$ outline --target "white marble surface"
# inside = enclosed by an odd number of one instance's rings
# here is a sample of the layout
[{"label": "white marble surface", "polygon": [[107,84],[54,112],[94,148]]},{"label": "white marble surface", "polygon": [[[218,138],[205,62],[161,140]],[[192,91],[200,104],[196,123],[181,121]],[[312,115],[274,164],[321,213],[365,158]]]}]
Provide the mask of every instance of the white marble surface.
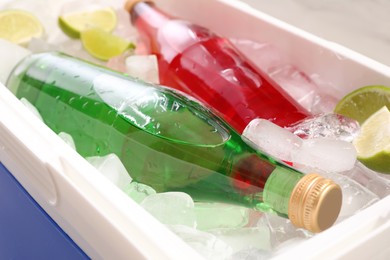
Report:
[{"label": "white marble surface", "polygon": [[386,65],[390,67],[390,0],[324,0],[320,1],[316,0],[240,0],[248,4],[261,11],[304,30],[328,40],[336,42]]}]

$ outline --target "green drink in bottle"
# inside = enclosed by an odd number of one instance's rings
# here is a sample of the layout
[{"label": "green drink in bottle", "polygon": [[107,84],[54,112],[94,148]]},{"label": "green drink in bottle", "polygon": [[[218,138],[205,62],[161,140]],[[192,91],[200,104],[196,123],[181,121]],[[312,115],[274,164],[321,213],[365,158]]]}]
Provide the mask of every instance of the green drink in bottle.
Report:
[{"label": "green drink in bottle", "polygon": [[273,212],[279,215],[290,218],[293,224],[315,232],[319,232],[331,226],[337,218],[341,205],[341,188],[331,181],[316,174],[305,175],[247,145],[232,128],[197,101],[182,93],[166,87],[152,85],[60,53],[44,53],[31,55],[21,61],[14,69],[8,79],[7,85],[18,98],[25,98],[37,108],[45,122],[55,133],[66,132],[72,136],[76,145],[77,152],[83,156],[101,156],[111,153],[118,155],[134,180],[151,186],[158,191],[182,191],[191,195],[195,200],[214,201],[237,204],[263,211]]}]

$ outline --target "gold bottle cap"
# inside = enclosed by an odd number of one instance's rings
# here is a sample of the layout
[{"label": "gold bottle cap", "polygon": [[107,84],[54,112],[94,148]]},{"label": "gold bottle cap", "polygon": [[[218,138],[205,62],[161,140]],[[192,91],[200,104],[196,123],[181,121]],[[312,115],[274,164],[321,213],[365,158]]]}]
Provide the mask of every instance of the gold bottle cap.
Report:
[{"label": "gold bottle cap", "polygon": [[124,6],[124,9],[129,12],[131,12],[131,11],[135,4],[137,4],[139,2],[150,2],[152,1],[142,0],[130,0],[126,1],[126,2]]},{"label": "gold bottle cap", "polygon": [[317,174],[307,174],[298,182],[293,190],[289,200],[288,213],[289,218],[295,226],[304,228],[315,233],[320,232],[332,226],[340,213],[342,201],[342,194],[340,186],[335,183],[331,180],[323,177]]}]

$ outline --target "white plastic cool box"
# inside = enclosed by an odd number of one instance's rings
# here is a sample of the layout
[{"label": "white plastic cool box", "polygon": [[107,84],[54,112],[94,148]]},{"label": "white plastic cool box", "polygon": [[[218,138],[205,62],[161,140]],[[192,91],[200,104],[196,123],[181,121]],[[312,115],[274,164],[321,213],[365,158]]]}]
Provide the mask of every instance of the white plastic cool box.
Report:
[{"label": "white plastic cool box", "polygon": [[[4,86],[0,85],[0,160],[47,213],[90,258],[97,259],[138,259],[142,258],[155,259],[201,259],[201,256],[107,180],[40,121],[35,118]],[[272,43],[294,64],[308,74],[317,73],[324,79],[334,82],[339,88],[339,97],[361,86],[377,84],[390,86],[390,68],[334,43],[323,40],[253,9],[243,3],[232,0],[156,0],[155,2],[163,9],[172,14],[198,23],[228,37],[250,39],[255,41]],[[318,259],[341,258],[367,259],[390,256],[390,250],[387,243],[390,236],[390,197],[387,197],[343,222],[288,250],[278,258],[313,258]]]}]

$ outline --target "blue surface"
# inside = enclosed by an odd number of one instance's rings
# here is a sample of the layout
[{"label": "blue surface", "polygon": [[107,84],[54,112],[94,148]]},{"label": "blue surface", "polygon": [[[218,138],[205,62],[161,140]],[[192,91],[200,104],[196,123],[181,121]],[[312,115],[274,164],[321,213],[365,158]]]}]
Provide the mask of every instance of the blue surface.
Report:
[{"label": "blue surface", "polygon": [[89,259],[87,255],[75,244],[35,201],[4,166],[0,162],[0,259],[83,259]]}]

